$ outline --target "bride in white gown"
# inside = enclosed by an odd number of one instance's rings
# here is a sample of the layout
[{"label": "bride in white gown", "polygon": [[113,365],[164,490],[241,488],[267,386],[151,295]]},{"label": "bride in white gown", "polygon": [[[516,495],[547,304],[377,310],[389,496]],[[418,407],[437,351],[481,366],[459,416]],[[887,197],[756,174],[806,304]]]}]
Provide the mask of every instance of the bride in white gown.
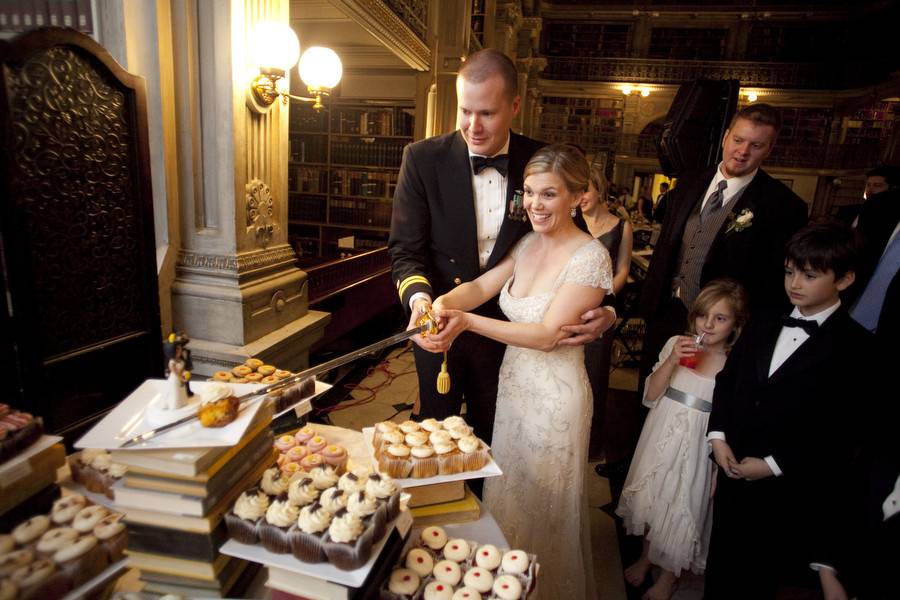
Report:
[{"label": "bride in white gown", "polygon": [[[583,599],[596,598],[593,582],[587,502],[583,481],[592,411],[591,392],[584,367],[583,346],[556,346],[568,334],[560,330],[561,326],[579,321],[580,315],[599,305],[612,286],[612,270],[609,256],[602,244],[576,227],[571,216],[588,186],[589,170],[583,156],[570,146],[554,145],[539,150],[525,168],[525,207],[534,229],[496,267],[471,282],[459,286],[434,302],[433,307],[444,328],[436,339],[453,339],[465,329],[508,344],[500,374],[491,452],[505,475],[485,481],[484,501],[513,547],[536,553],[541,567],[539,576],[541,597]],[[466,313],[500,293],[500,306],[509,322]]]}]

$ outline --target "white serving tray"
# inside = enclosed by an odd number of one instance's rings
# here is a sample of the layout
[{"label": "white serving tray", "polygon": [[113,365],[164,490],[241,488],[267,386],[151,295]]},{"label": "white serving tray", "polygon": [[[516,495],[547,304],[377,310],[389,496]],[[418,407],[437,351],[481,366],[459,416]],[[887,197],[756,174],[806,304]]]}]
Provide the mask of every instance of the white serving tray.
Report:
[{"label": "white serving tray", "polygon": [[[433,477],[421,478],[403,478],[394,480],[402,487],[406,488],[457,481],[501,476],[503,473],[499,466],[491,457],[486,465],[477,471],[467,471],[451,475],[438,475]],[[374,432],[374,427],[369,428],[363,428],[362,433],[365,440],[365,444],[371,460],[373,468],[377,471],[377,460],[374,455],[374,448],[373,444]]]},{"label": "white serving tray", "polygon": [[243,544],[230,539],[221,547],[220,552],[227,555],[319,579],[325,580],[349,587],[359,587],[365,582],[366,578],[377,560],[392,531],[396,526],[401,531],[408,531],[412,524],[412,517],[409,511],[403,510],[393,522],[389,524],[385,534],[373,547],[372,554],[368,562],[354,570],[344,571],[327,562],[319,563],[308,563],[298,560],[291,554],[278,554],[268,551],[261,545],[253,545]]},{"label": "white serving tray", "polygon": [[[203,427],[198,420],[165,432],[144,443],[121,449],[122,444],[130,438],[155,428],[146,418],[146,408],[152,403],[161,402],[169,384],[164,379],[147,379],[79,440],[73,445],[77,448],[92,448],[112,450],[138,450],[170,448],[233,446],[240,441],[261,406],[261,401],[254,402],[240,412],[236,420],[224,427],[218,428]],[[263,388],[263,384],[240,384],[228,383],[237,397]],[[195,394],[200,394],[205,387],[221,382],[192,382],[191,387]]]}]

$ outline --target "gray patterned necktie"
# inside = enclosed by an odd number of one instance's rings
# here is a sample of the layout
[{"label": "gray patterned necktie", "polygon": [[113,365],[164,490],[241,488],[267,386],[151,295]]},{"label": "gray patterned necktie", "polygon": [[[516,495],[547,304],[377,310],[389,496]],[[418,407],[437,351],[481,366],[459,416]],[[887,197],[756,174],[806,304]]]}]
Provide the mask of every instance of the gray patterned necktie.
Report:
[{"label": "gray patterned necktie", "polygon": [[710,195],[701,213],[701,222],[704,222],[711,215],[722,207],[724,196],[724,191],[727,186],[727,180],[723,179],[718,184],[715,190]]}]

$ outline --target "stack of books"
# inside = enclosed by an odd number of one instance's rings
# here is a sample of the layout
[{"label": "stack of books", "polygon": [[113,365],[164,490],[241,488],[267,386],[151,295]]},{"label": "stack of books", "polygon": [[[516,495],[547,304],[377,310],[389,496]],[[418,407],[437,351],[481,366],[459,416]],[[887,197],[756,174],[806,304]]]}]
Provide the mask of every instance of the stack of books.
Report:
[{"label": "stack of books", "polygon": [[128,473],[113,487],[116,507],[126,514],[129,566],[140,570],[145,590],[162,594],[174,593],[186,596],[225,597],[247,568],[246,561],[222,555],[218,550],[227,539],[224,517],[240,493],[256,484],[265,469],[274,464],[273,437],[270,427],[272,409],[267,403],[259,411],[240,442],[230,447],[165,449],[137,451],[111,451],[112,461],[128,466]]}]

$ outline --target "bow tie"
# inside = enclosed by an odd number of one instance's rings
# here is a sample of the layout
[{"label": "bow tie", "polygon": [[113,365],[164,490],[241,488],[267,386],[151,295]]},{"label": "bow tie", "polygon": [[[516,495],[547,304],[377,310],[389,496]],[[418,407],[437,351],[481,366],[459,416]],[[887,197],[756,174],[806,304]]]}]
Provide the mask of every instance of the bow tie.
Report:
[{"label": "bow tie", "polygon": [[782,317],[782,326],[790,328],[795,327],[802,328],[809,336],[816,332],[819,326],[818,321],[800,319],[789,316]]},{"label": "bow tie", "polygon": [[492,157],[471,156],[471,160],[474,173],[477,175],[487,168],[492,167],[498,171],[502,176],[506,177],[508,172],[509,154],[503,154]]}]

